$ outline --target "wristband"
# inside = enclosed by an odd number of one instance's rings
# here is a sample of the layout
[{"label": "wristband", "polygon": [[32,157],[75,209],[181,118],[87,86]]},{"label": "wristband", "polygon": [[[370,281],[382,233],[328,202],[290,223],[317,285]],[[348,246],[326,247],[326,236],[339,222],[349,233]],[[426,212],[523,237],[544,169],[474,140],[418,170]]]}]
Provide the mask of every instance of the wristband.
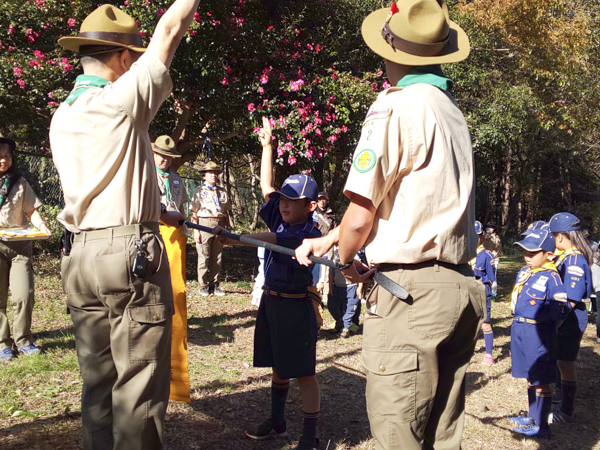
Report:
[{"label": "wristband", "polygon": [[349,267],[353,265],[353,261],[350,262],[339,266],[341,267],[337,268],[341,271],[348,269]]}]

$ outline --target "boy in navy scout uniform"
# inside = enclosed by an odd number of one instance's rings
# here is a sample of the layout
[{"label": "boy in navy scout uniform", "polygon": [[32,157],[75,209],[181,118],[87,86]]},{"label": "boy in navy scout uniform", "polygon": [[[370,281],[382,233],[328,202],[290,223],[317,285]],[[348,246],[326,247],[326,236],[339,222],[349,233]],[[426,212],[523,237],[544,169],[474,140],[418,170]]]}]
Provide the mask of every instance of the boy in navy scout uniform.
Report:
[{"label": "boy in navy scout uniform", "polygon": [[579,219],[572,214],[563,212],[553,216],[549,222],[550,230],[556,239],[556,251],[555,262],[567,293],[572,310],[558,330],[557,360],[561,378],[557,382],[557,391],[555,401],[560,403],[560,407],[553,412],[552,422],[574,422],[574,403],[577,385],[576,370],[575,364],[583,335],[587,326],[588,316],[583,300],[590,297],[592,290],[592,284],[590,267],[593,258],[591,249],[587,240],[582,233]]},{"label": "boy in navy scout uniform", "polygon": [[476,278],[480,279],[484,285],[486,290],[486,303],[487,311],[486,318],[482,325],[482,330],[484,334],[485,350],[485,354],[482,363],[486,365],[492,365],[494,361],[492,353],[494,336],[491,324],[492,285],[496,279],[493,264],[494,256],[491,251],[485,249],[483,244],[486,237],[482,224],[477,220],[475,223],[475,229],[479,239],[479,245],[477,249],[477,255],[471,264]]},{"label": "boy in navy scout uniform", "polygon": [[158,21],[149,48],[144,48],[135,19],[112,5],[102,5],[83,21],[78,35],[59,38],[60,46],[77,53],[85,74],[78,76],[73,90],[54,114],[50,128],[50,145],[64,194],[65,206],[58,219],[72,235],[65,247],[61,267],[62,281],[73,323],[83,384],[81,406],[83,445],[85,449],[149,450],[162,448],[164,419],[169,398],[171,339],[173,300],[169,267],[158,223],[178,227],[185,218],[181,213],[161,208],[160,196],[148,127],[163,102],[170,94],[173,86],[169,70],[175,51],[193,19],[199,0],[175,0]]},{"label": "boy in navy scout uniform", "polygon": [[[303,400],[304,428],[296,450],[312,450],[317,446],[317,423],[320,410],[320,389],[315,375],[316,357],[317,323],[312,298],[307,289],[313,285],[312,269],[300,265],[293,257],[267,251],[265,255],[265,276],[264,293],[259,306],[256,323],[254,347],[254,367],[272,367],[271,418],[257,427],[245,432],[247,437],[259,440],[287,435],[284,413],[290,378],[297,378]],[[286,179],[280,191],[273,189],[272,139],[269,121],[263,117],[263,127],[260,132],[260,138],[263,148],[261,168],[261,187],[266,202],[261,209],[260,215],[271,231],[250,235],[251,237],[290,248],[297,248],[305,238],[318,238],[321,234],[312,218],[317,205],[318,185],[313,179],[305,175],[292,175]],[[217,227],[214,234],[219,233],[223,228]]]},{"label": "boy in navy scout uniform", "polygon": [[[469,40],[464,30],[451,20],[444,0],[400,0],[370,14],[362,23],[362,36],[368,46],[384,59],[387,75],[392,87],[381,92],[366,116],[344,191],[350,202],[339,229],[315,243],[306,242],[295,254],[304,263],[303,254],[311,252],[321,256],[338,235],[340,262],[345,265],[352,262],[359,249],[365,245],[369,266],[376,266],[397,283],[407,288],[410,297],[403,302],[376,284],[367,300],[364,323],[362,360],[367,376],[366,396],[369,419],[377,450],[420,450],[424,448],[459,449],[464,425],[465,392],[462,386],[484,316],[485,288],[474,276],[469,261],[475,257],[478,239],[474,228],[475,214],[473,149],[466,121],[449,91],[453,82],[445,76],[440,65],[464,60],[470,52]],[[364,282],[373,272],[358,273],[359,263],[353,263],[341,271],[351,282]]]},{"label": "boy in navy scout uniform", "polygon": [[511,347],[512,375],[516,378],[526,378],[528,382],[529,413],[525,416],[512,417],[507,420],[519,426],[514,428],[515,432],[533,437],[546,438],[551,436],[548,419],[552,403],[550,384],[555,381],[556,374],[555,367],[556,362],[553,347],[556,334],[556,328],[564,319],[570,308],[567,298],[567,294],[552,258],[555,245],[555,240],[547,225],[537,231],[533,231],[521,241],[514,244],[523,248],[526,265],[518,274],[511,301],[511,312],[514,318],[511,328]]}]

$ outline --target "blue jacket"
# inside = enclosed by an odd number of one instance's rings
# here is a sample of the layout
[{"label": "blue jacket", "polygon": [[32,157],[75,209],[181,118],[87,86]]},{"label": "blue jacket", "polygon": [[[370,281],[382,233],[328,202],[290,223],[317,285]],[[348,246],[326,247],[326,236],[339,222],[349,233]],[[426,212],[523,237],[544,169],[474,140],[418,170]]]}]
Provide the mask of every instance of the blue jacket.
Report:
[{"label": "blue jacket", "polygon": [[474,274],[477,278],[481,279],[482,282],[487,285],[488,283],[496,281],[496,277],[491,262],[494,258],[493,254],[488,250],[483,250],[477,254],[473,268]]},{"label": "blue jacket", "polygon": [[[539,323],[544,323],[549,324],[564,320],[570,309],[570,305],[567,300],[567,293],[565,288],[558,273],[553,270],[545,270],[532,274],[522,287],[517,299],[516,304],[512,313],[515,317],[521,317],[534,320]],[[527,277],[529,268],[525,267],[519,271],[516,282],[519,283]]]},{"label": "blue jacket", "polygon": [[592,292],[592,280],[590,268],[586,260],[582,254],[577,253],[567,255],[563,258],[559,256],[557,263],[557,268],[566,290],[568,299],[575,302],[581,302],[582,300],[590,297]]}]

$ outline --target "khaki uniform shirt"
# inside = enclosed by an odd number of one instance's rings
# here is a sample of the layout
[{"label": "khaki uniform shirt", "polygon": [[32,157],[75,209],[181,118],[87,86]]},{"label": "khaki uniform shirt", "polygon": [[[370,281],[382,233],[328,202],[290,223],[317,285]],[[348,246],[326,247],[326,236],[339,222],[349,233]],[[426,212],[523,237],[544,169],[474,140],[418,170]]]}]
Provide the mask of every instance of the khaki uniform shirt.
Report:
[{"label": "khaki uniform shirt", "polygon": [[24,229],[29,227],[28,217],[25,212],[31,212],[44,204],[37,197],[29,184],[23,177],[19,177],[18,181],[14,184],[6,200],[0,209],[0,228],[5,228],[16,227]]},{"label": "khaki uniform shirt", "polygon": [[484,248],[492,252],[495,260],[500,256],[502,248],[500,237],[495,233],[489,235],[486,234],[483,244]]},{"label": "khaki uniform shirt", "polygon": [[[166,205],[168,211],[181,211],[182,205],[189,202],[189,198],[181,177],[175,171],[169,171],[169,176],[165,179],[157,170],[156,174],[160,192],[160,202]],[[167,178],[169,181],[172,200],[168,201],[166,196],[165,185]]]},{"label": "khaki uniform shirt", "polygon": [[368,261],[372,264],[391,263],[413,264],[430,260],[437,260],[454,264],[468,263],[475,255],[478,241],[473,224],[475,220],[474,201],[474,160],[469,132],[464,117],[449,94],[431,85],[418,83],[404,89],[392,88],[382,92],[367,114],[345,188],[345,194],[355,193],[370,200],[377,209],[373,229],[366,248]]},{"label": "khaki uniform shirt", "polygon": [[161,104],[171,92],[172,82],[167,69],[162,62],[151,54],[145,53],[122,77],[102,88],[92,87],[78,97],[71,105],[63,103],[54,114],[50,129],[50,140],[54,162],[59,174],[65,198],[65,207],[57,218],[67,229],[74,232],[147,222],[158,222],[160,215],[160,196],[150,138],[147,131]]},{"label": "khaki uniform shirt", "polygon": [[[193,194],[190,206],[191,211],[196,212],[199,218],[219,218],[226,217],[228,210],[231,210],[231,205],[227,193],[223,188],[216,186],[216,191],[209,189],[204,183],[202,185],[196,188]],[[218,195],[219,201],[219,205],[217,205],[216,199],[216,195]]]}]

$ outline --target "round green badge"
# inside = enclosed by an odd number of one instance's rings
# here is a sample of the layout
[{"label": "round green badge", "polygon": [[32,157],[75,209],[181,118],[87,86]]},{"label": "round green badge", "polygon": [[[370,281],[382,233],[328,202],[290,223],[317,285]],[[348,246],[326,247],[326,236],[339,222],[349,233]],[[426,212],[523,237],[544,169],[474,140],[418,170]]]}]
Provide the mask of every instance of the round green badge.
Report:
[{"label": "round green badge", "polygon": [[376,155],[374,151],[370,149],[366,149],[361,151],[360,151],[354,160],[354,166],[357,171],[361,173],[367,172],[371,170],[375,166],[376,162]]}]

